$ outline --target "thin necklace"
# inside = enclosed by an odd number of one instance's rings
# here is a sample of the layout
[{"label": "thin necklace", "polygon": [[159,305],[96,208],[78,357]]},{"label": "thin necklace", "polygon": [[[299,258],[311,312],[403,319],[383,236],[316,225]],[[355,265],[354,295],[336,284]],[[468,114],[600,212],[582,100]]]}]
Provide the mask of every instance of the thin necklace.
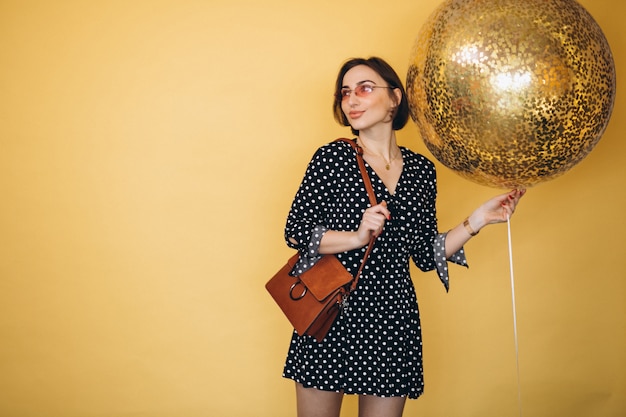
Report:
[{"label": "thin necklace", "polygon": [[388,162],[382,154],[377,154],[370,151],[369,150],[362,142],[363,141],[358,141],[361,142],[362,147],[367,150],[375,156],[378,156],[382,158],[385,162],[385,168],[386,170],[390,170],[391,163],[397,158],[397,155],[392,157],[391,158]]}]

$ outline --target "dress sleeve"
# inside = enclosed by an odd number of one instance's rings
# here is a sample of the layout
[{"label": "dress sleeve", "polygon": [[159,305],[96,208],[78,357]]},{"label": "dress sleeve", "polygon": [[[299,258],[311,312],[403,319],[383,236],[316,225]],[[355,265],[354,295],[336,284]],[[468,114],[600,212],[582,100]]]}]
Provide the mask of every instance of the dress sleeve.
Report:
[{"label": "dress sleeve", "polygon": [[450,258],[446,258],[445,251],[445,240],[448,233],[443,233],[436,236],[434,240],[434,253],[437,273],[447,292],[449,291],[448,261],[468,268],[468,264],[465,255],[464,249],[462,248],[451,256]]},{"label": "dress sleeve", "polygon": [[298,275],[312,267],[322,257],[319,253],[320,241],[329,227],[327,214],[328,208],[328,201],[331,191],[333,172],[333,166],[328,159],[332,157],[328,151],[328,147],[321,147],[314,155],[308,166],[302,181],[292,203],[286,222],[284,237],[288,246],[299,251],[299,259],[292,271],[292,275]]},{"label": "dress sleeve", "polygon": [[422,204],[425,205],[418,230],[417,244],[414,246],[411,254],[414,262],[422,271],[436,270],[438,275],[446,290],[449,291],[449,285],[448,262],[452,262],[467,267],[468,266],[463,247],[448,259],[445,254],[445,241],[447,233],[438,233],[436,213],[436,197],[437,193],[436,182],[436,173],[433,165],[431,173],[426,182],[429,185],[423,189]]}]

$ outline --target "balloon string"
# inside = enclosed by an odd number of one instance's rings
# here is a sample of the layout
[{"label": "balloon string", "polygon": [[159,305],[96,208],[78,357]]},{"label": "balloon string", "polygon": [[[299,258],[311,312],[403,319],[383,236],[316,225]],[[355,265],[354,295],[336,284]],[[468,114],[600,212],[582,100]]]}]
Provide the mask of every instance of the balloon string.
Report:
[{"label": "balloon string", "polygon": [[512,241],[511,236],[510,218],[507,213],[507,221],[508,237],[509,249],[510,271],[511,285],[512,303],[513,315],[514,335],[516,359],[517,378],[518,398],[519,416],[522,417],[521,389],[520,380],[519,351],[517,325],[515,294],[514,272],[513,267]]}]

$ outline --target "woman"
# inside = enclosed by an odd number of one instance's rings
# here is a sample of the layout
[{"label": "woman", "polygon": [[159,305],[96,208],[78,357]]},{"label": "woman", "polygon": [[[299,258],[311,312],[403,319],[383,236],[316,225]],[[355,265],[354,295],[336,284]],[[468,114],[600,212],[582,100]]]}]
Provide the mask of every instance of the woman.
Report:
[{"label": "woman", "polygon": [[415,292],[409,273],[409,258],[423,271],[435,269],[448,290],[447,261],[467,266],[462,246],[486,225],[507,221],[525,190],[515,190],[498,196],[483,204],[461,223],[447,233],[438,234],[435,209],[436,179],[434,164],[423,156],[397,145],[395,133],[407,123],[409,112],[405,91],[396,72],[382,59],[374,57],[367,59],[351,59],[342,66],[336,81],[334,111],[336,120],[352,130],[357,145],[361,147],[379,204],[370,207],[352,146],[343,142],[333,142],[318,149],[311,161],[291,207],[285,230],[285,237],[289,246],[298,249],[301,255],[299,263],[294,269],[303,270],[313,264],[324,254],[334,254],[354,276],[371,236],[377,236],[373,250],[360,277],[358,285],[325,339],[319,342],[308,336],[293,335],[283,375],[296,381],[298,417],[339,417],[343,394],[359,394],[359,417],[401,417],[406,398],[418,398],[423,392],[421,327]]}]

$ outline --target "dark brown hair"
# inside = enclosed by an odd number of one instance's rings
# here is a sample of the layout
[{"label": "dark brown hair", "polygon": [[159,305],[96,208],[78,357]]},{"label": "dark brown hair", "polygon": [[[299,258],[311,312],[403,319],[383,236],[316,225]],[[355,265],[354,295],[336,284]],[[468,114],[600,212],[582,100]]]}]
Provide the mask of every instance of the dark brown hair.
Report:
[{"label": "dark brown hair", "polygon": [[[341,107],[342,99],[341,94],[341,90],[343,86],[343,79],[346,73],[351,69],[357,66],[362,65],[369,67],[384,79],[387,84],[394,89],[399,88],[402,94],[401,100],[395,112],[392,124],[393,130],[399,130],[405,126],[408,120],[409,114],[409,107],[404,88],[400,79],[394,69],[385,61],[378,57],[371,57],[369,58],[353,58],[345,62],[341,68],[336,79],[333,109],[334,117],[337,122],[345,126],[350,126],[350,125]],[[359,132],[351,127],[352,133],[357,136]],[[390,89],[389,94],[394,95]]]}]

